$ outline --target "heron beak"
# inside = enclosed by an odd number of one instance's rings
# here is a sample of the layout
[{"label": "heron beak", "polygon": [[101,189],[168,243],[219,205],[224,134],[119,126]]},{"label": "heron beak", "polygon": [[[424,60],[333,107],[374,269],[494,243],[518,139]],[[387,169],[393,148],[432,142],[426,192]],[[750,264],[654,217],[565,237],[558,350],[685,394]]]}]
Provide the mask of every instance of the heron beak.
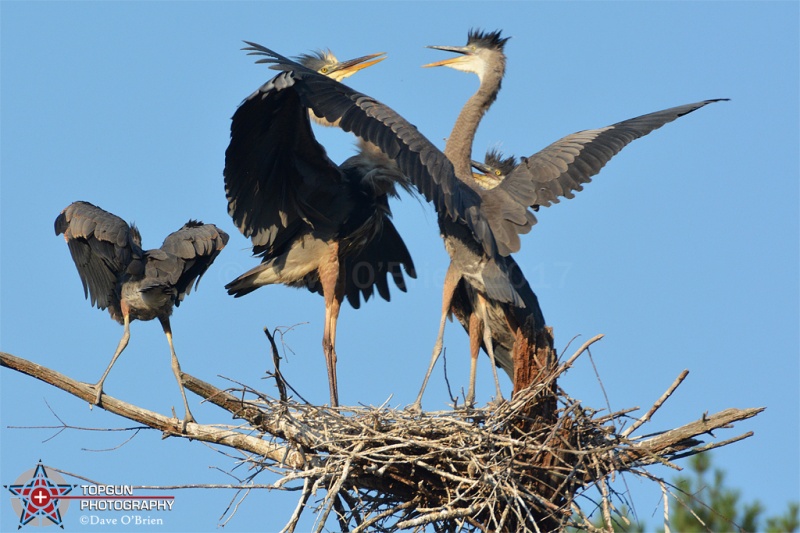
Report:
[{"label": "heron beak", "polygon": [[466,60],[470,51],[467,47],[445,46],[428,46],[428,48],[451,52],[462,55],[444,60],[423,65],[422,68],[444,66],[449,66]]},{"label": "heron beak", "polygon": [[488,175],[493,174],[493,170],[485,164],[474,160],[471,161],[471,166],[477,170],[478,170],[483,174]]},{"label": "heron beak", "polygon": [[339,64],[335,70],[340,72],[342,78],[350,76],[363,69],[376,64],[387,58],[386,53],[382,52],[364,56],[346,61]]}]

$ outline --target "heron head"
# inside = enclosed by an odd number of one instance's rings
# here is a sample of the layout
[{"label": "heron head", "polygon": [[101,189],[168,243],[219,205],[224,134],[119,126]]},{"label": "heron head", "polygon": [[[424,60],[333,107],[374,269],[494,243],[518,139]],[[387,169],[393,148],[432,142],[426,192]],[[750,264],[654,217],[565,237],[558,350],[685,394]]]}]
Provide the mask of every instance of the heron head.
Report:
[{"label": "heron head", "polygon": [[500,36],[500,31],[486,33],[479,30],[470,30],[466,46],[428,46],[428,48],[452,52],[458,54],[456,57],[423,65],[423,67],[430,67],[445,66],[461,71],[475,73],[482,80],[488,68],[500,68],[502,73],[505,67],[505,61],[504,46],[508,39]]},{"label": "heron head", "polygon": [[473,177],[480,186],[485,189],[490,189],[496,187],[501,181],[505,179],[508,175],[517,165],[515,156],[504,157],[502,153],[494,148],[486,152],[484,162],[472,161],[471,166],[479,172],[473,172]]},{"label": "heron head", "polygon": [[494,174],[502,178],[506,177],[517,165],[517,158],[513,155],[505,157],[503,153],[496,149],[489,149],[486,154],[484,160],[485,165],[489,167]]},{"label": "heron head", "polygon": [[386,58],[386,54],[382,52],[368,55],[345,61],[339,61],[333,53],[329,50],[325,50],[302,55],[297,58],[298,62],[311,69],[319,73],[329,77],[339,82],[348,77],[363,69],[378,63]]},{"label": "heron head", "polygon": [[[378,63],[386,58],[386,54],[382,52],[368,55],[345,61],[339,61],[330,50],[320,51],[304,54],[297,57],[297,61],[304,66],[339,82],[348,77],[363,69]],[[311,119],[315,122],[326,127],[334,127],[338,126],[338,120],[335,122],[330,122],[326,118],[317,116],[311,108],[308,112]]]}]

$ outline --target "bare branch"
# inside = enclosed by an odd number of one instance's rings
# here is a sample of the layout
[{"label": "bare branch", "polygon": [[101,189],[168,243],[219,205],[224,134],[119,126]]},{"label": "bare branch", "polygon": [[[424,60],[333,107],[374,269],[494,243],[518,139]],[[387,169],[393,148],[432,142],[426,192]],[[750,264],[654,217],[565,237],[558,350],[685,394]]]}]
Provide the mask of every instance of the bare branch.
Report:
[{"label": "bare branch", "polygon": [[605,337],[603,334],[598,334],[587,341],[565,362],[559,366],[558,371],[558,375],[562,374],[571,367],[578,358],[585,351],[593,344],[598,341]]},{"label": "bare branch", "polygon": [[647,413],[628,428],[621,433],[622,437],[626,438],[643,424],[651,419],[652,416],[673,393],[689,374],[689,370],[684,370],[667,390],[654,404]]},{"label": "bare branch", "polygon": [[[185,433],[181,433],[181,421],[133,405],[104,394],[101,397],[100,407],[110,412],[140,423],[154,429],[162,431],[165,435],[192,439],[226,446],[272,458],[282,457],[287,453],[285,448],[239,432],[218,429],[211,426],[189,423]],[[90,403],[94,401],[95,391],[87,384],[79,382],[50,369],[4,352],[0,352],[0,365],[33,377],[67,392]]]},{"label": "bare branch", "polygon": [[[731,423],[754,417],[766,408],[759,408],[739,409],[731,408],[712,415],[703,415],[700,419],[675,429],[667,431],[648,439],[637,442],[628,449],[620,453],[617,459],[621,465],[630,466],[634,464],[653,464],[656,456],[674,454],[692,447],[700,442],[694,438],[720,428],[730,427]],[[745,437],[737,438],[732,441],[740,440]]]},{"label": "bare branch", "polygon": [[271,347],[272,358],[274,366],[274,376],[279,393],[279,397],[281,401],[287,401],[286,384],[280,370],[280,357],[277,346],[274,339],[274,335],[270,333],[269,328],[265,326],[264,332],[267,337]]}]

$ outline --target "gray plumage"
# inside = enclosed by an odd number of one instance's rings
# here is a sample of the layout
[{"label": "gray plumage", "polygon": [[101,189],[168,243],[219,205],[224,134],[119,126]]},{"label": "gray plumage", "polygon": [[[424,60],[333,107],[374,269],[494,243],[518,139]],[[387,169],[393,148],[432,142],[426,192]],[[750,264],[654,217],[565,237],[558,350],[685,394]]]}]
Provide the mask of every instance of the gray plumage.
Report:
[{"label": "gray plumage", "polygon": [[[399,169],[420,192],[436,206],[440,227],[452,262],[446,279],[442,322],[435,352],[440,351],[443,327],[453,292],[462,279],[470,284],[469,297],[477,310],[487,309],[482,302],[487,299],[524,309],[525,300],[510,280],[517,265],[507,256],[520,247],[519,234],[529,230],[535,219],[528,209],[535,192],[529,180],[505,180],[492,190],[484,190],[471,178],[469,156],[464,161],[439,150],[412,125],[390,108],[370,97],[357,92],[262,46],[247,42],[254,54],[265,56],[261,61],[282,72],[262,88],[284,90],[291,86],[302,104],[316,115],[376,146],[397,163]],[[528,312],[542,325],[543,319],[535,298],[527,300],[536,306]],[[468,130],[470,126],[463,125],[464,120],[480,120],[480,112],[477,117],[467,116],[456,123],[456,128]],[[503,40],[489,34],[490,45],[502,45]]]},{"label": "gray plumage", "polygon": [[170,345],[173,371],[179,383],[186,410],[183,424],[194,420],[190,412],[180,376],[180,368],[173,347],[169,318],[173,311],[193,289],[228,241],[228,235],[213,225],[191,220],[180,229],[167,236],[160,249],[142,250],[140,233],[136,227],[90,203],[79,201],[71,204],[58,215],[54,225],[56,235],[63,234],[83,285],[85,295],[98,309],[107,309],[112,318],[125,326],[124,333],[110,364],[98,383],[94,385],[97,393],[95,403],[99,404],[103,389],[103,383],[116,360],[127,345],[129,337],[129,323],[134,320],[146,321],[159,318]]}]

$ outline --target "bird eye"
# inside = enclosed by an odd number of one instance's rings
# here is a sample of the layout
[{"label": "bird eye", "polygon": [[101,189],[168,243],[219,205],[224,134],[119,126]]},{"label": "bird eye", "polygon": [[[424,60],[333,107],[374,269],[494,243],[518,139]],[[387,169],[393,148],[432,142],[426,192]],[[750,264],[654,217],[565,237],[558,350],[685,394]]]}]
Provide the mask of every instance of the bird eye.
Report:
[{"label": "bird eye", "polygon": [[495,175],[499,176],[501,175],[501,171],[500,170],[496,170],[494,171]]},{"label": "bird eye", "polygon": [[322,67],[320,71],[320,72],[324,74],[328,72],[328,67],[326,66],[327,67]]}]

